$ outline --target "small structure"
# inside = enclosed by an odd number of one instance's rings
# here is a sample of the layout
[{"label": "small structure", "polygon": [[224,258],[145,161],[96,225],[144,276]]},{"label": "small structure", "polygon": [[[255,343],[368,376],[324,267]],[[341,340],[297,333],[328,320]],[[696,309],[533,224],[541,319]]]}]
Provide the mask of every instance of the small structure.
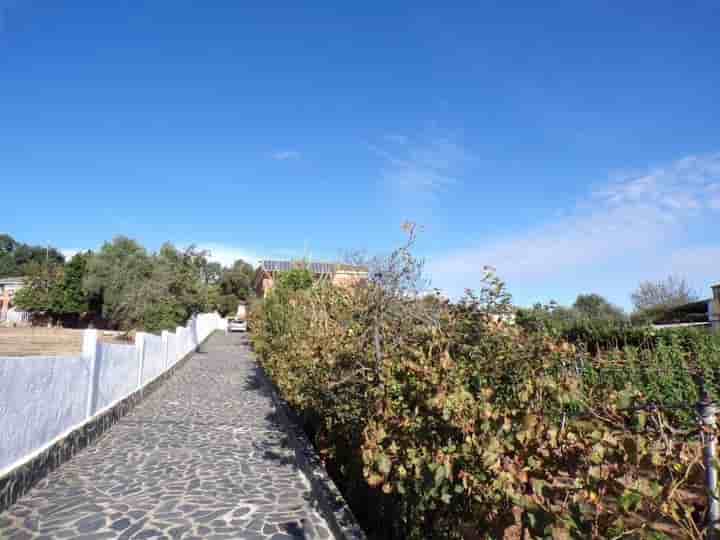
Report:
[{"label": "small structure", "polygon": [[19,323],[27,321],[28,317],[27,313],[17,310],[13,305],[13,298],[16,292],[24,286],[26,277],[6,277],[0,279],[0,322],[4,322]]},{"label": "small structure", "polygon": [[279,273],[298,268],[307,268],[316,280],[326,279],[336,285],[343,286],[352,286],[367,280],[368,272],[367,267],[337,263],[330,263],[318,262],[263,260],[260,264],[256,272],[253,284],[256,293],[259,298],[265,297],[272,288]]},{"label": "small structure", "polygon": [[712,288],[713,297],[708,304],[708,317],[711,327],[714,332],[720,331],[720,283],[716,283]]},{"label": "small structure", "polygon": [[720,331],[720,283],[711,286],[713,297],[681,305],[669,309],[653,322],[653,327],[659,329],[667,328],[696,327],[711,329],[713,331]]}]

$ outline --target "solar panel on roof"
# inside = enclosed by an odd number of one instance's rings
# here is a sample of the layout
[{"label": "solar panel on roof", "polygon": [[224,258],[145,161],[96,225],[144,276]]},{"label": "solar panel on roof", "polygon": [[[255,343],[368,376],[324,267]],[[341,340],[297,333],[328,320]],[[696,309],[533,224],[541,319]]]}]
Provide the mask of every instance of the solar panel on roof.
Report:
[{"label": "solar panel on roof", "polygon": [[[318,262],[311,262],[306,266],[312,273],[321,274],[334,274],[338,269],[349,270],[368,271],[364,267],[334,263]],[[281,272],[290,270],[294,268],[301,268],[304,266],[302,262],[282,261],[272,260],[262,260],[261,267],[267,271],[272,272]]]}]

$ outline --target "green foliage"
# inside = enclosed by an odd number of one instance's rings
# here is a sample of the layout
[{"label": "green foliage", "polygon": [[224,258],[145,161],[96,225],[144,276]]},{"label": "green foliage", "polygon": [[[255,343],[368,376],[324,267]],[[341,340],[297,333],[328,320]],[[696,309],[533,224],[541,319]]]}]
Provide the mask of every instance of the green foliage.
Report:
[{"label": "green foliage", "polygon": [[570,308],[559,305],[553,301],[544,305],[539,303],[530,308],[517,308],[516,313],[518,323],[527,329],[543,329],[549,331],[561,332],[572,327],[585,326],[595,328],[625,328],[628,322],[628,318],[620,307],[615,306],[598,294],[579,294]]},{"label": "green foliage", "polygon": [[37,246],[30,245],[18,242],[6,234],[0,234],[0,277],[18,276],[22,276],[31,271],[37,272],[37,265],[44,264],[56,265],[64,263],[64,256],[56,249],[51,247]]},{"label": "green foliage", "polygon": [[91,257],[91,252],[85,253],[77,253],[65,266],[63,280],[63,290],[62,313],[66,315],[81,315],[88,312],[90,308],[89,303],[89,299],[83,288],[83,282],[87,273],[88,262]]},{"label": "green foliage", "polygon": [[236,312],[238,301],[250,298],[254,269],[248,264],[239,260],[230,268],[224,269],[217,263],[208,262],[206,253],[191,247],[181,251],[168,243],[164,244],[157,253],[150,253],[136,241],[125,237],[117,237],[111,242],[105,243],[97,253],[89,252],[76,254],[67,264],[62,264],[62,256],[54,250],[29,246],[17,242],[7,235],[0,235],[0,269],[4,263],[28,276],[27,284],[18,292],[15,302],[22,309],[47,316],[53,321],[74,324],[81,320],[99,317],[109,326],[124,329],[141,329],[152,332],[170,329],[182,324],[194,313],[218,309],[224,314]]},{"label": "green foliage", "polygon": [[33,263],[24,268],[27,275],[26,284],[15,295],[14,302],[20,309],[32,312],[40,312],[46,314],[52,318],[56,318],[63,313],[63,293],[64,275],[63,266],[56,264],[49,265],[45,264]]},{"label": "green foliage", "polygon": [[209,309],[211,296],[207,282],[207,261],[204,253],[191,247],[181,252],[170,244],[164,244],[157,254],[150,254],[135,241],[124,237],[118,237],[111,242],[104,244],[99,252],[91,257],[88,263],[88,273],[83,286],[87,294],[100,298],[103,317],[122,329],[141,328],[146,331],[157,332],[183,324],[192,314]]},{"label": "green foliage", "polygon": [[277,279],[276,287],[289,291],[296,291],[308,289],[313,285],[313,276],[309,269],[303,267],[299,267],[281,273]]},{"label": "green foliage", "polygon": [[574,304],[573,308],[581,318],[593,320],[620,321],[625,321],[627,318],[622,309],[613,305],[599,294],[591,293],[593,294],[578,295]]},{"label": "green foliage", "polygon": [[88,272],[84,284],[85,291],[90,295],[95,295],[101,299],[103,318],[113,321],[121,328],[129,328],[141,322],[137,313],[156,300],[156,291],[150,284],[153,271],[152,259],[145,249],[135,241],[125,237],[117,237],[111,242],[103,244],[99,252],[92,257],[88,264]]},{"label": "green foliage", "polygon": [[[169,244],[163,245],[157,253],[150,253],[135,240],[120,236],[104,244],[98,252],[79,253],[64,265],[62,255],[55,249],[23,244],[6,235],[0,235],[0,276],[29,275],[28,283],[16,299],[18,307],[36,314],[43,314],[54,321],[75,324],[82,319],[100,318],[104,324],[121,329],[141,329],[154,332],[184,324],[189,316],[200,311],[217,310],[224,316],[234,316],[240,302],[249,302],[253,297],[254,267],[239,259],[230,268],[224,268],[218,263],[208,261],[207,254],[191,247],[183,251]],[[278,278],[278,289],[293,291],[308,288],[312,283],[312,273],[301,267],[288,272]]]},{"label": "green foliage", "polygon": [[[403,281],[400,276],[384,276],[362,287],[344,290],[323,282],[298,291],[280,287],[251,312],[252,339],[264,367],[289,402],[302,416],[323,460],[372,538],[483,538],[521,537],[522,529],[526,538],[661,538],[670,530],[675,537],[700,538],[698,516],[692,513],[686,497],[700,473],[698,445],[677,430],[688,427],[690,418],[628,408],[653,401],[690,402],[697,398],[690,372],[716,373],[720,363],[718,338],[678,333],[652,341],[652,346],[634,347],[624,343],[589,354],[579,334],[575,345],[564,340],[550,310],[539,310],[514,325],[503,322],[511,306],[502,282],[488,271],[483,288],[455,304],[413,296],[407,288],[388,286]],[[592,334],[596,345],[614,338]],[[407,250],[393,260],[407,260]]]},{"label": "green foliage", "polygon": [[26,283],[17,293],[14,299],[15,303],[20,309],[34,313],[42,313],[54,321],[65,320],[69,318],[78,318],[89,311],[89,300],[82,286],[87,269],[87,264],[90,254],[76,254],[71,261],[64,266],[60,264],[32,263],[26,267]]},{"label": "green foliage", "polygon": [[218,274],[216,285],[211,290],[211,296],[210,303],[222,316],[233,316],[237,311],[238,306],[240,301],[247,302],[253,295],[252,287],[255,271],[251,265],[242,260],[238,260],[229,268],[221,268]]}]

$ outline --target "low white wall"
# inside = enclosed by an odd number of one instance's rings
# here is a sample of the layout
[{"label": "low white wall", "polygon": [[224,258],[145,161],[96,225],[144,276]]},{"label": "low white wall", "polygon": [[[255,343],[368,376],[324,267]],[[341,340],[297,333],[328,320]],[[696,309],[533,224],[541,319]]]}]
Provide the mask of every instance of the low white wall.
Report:
[{"label": "low white wall", "polygon": [[175,364],[177,360],[177,341],[175,333],[169,333],[167,340],[167,365],[171,366]]},{"label": "low white wall", "polygon": [[144,358],[143,369],[141,378],[143,385],[160,375],[165,369],[165,360],[162,340],[160,336],[148,334],[144,336]]},{"label": "low white wall", "polygon": [[30,454],[69,429],[85,420],[90,369],[87,359],[79,357],[24,357],[20,358],[0,358],[0,470]]},{"label": "low white wall", "polygon": [[99,413],[124,399],[162,374],[193,350],[215,330],[226,330],[227,322],[216,313],[198,315],[174,333],[164,331],[162,336],[138,333],[135,345],[107,344],[98,343],[98,330],[85,330],[83,337],[83,351],[81,357],[0,357],[0,478],[50,446],[59,438],[76,429]]},{"label": "low white wall", "polygon": [[131,394],[138,388],[138,378],[139,362],[135,352],[135,345],[118,345],[100,344],[99,349],[98,376],[97,391],[95,399],[91,407],[93,412],[101,410]]}]

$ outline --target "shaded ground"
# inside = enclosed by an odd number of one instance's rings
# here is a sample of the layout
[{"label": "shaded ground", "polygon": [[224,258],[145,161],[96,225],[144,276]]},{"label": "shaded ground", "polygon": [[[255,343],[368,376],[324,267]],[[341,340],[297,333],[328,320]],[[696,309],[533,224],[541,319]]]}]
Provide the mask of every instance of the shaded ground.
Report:
[{"label": "shaded ground", "polygon": [[315,510],[305,478],[298,471],[282,425],[277,422],[270,396],[266,393],[241,334],[215,335],[187,364],[98,441],[53,472],[0,517],[0,538],[20,539],[41,538],[105,539],[118,538],[252,539],[331,538],[326,522]]}]

